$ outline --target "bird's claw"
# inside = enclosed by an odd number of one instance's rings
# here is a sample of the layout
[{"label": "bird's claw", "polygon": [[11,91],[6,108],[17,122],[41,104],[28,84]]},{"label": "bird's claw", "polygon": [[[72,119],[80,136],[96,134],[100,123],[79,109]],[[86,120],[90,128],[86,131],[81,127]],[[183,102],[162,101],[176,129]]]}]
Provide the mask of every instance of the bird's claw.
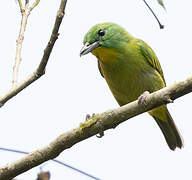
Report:
[{"label": "bird's claw", "polygon": [[89,120],[88,119],[91,117],[88,113],[85,118],[85,122]]},{"label": "bird's claw", "polygon": [[146,99],[147,97],[150,93],[147,91],[146,91],[140,95],[138,99],[138,104],[141,105],[146,105]]},{"label": "bird's claw", "polygon": [[[95,116],[95,113],[93,113],[91,117],[88,113],[86,116],[85,121],[86,123],[90,118]],[[98,138],[102,138],[104,135],[104,131],[102,131],[95,136]]]},{"label": "bird's claw", "polygon": [[88,113],[86,116],[85,121],[86,122],[87,121],[92,117],[96,115],[95,114],[94,112],[91,117]]},{"label": "bird's claw", "polygon": [[104,131],[101,131],[100,133],[95,136],[98,138],[102,138],[104,135]]}]

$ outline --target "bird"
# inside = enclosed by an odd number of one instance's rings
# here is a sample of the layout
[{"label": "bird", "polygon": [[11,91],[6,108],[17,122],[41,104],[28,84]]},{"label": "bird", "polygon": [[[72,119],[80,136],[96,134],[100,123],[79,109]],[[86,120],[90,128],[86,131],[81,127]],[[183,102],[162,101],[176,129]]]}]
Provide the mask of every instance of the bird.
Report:
[{"label": "bird", "polygon": [[[166,87],[166,84],[162,69],[158,59],[155,53],[148,44],[141,40],[136,38],[127,32],[124,28],[117,24],[113,23],[105,22],[107,23],[101,23],[94,26],[85,34],[83,42],[84,45],[80,52],[80,56],[86,55],[91,52],[97,58],[98,62],[98,68],[102,76],[106,81],[113,95],[120,106],[122,106],[138,99],[143,105],[148,94],[156,91],[162,88]],[[181,136],[168,110],[166,105],[162,105],[147,112],[155,119],[155,120],[161,130],[170,149],[174,151],[177,147],[179,148],[183,148],[183,141]]]}]

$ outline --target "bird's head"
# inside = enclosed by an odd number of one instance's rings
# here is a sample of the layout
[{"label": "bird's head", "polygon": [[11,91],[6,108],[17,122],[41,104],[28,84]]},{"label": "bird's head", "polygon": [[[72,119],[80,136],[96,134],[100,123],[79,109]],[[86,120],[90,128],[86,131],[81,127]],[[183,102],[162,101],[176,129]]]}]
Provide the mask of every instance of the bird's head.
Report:
[{"label": "bird's head", "polygon": [[101,23],[103,24],[98,24],[92,27],[86,34],[83,41],[84,45],[80,52],[80,56],[88,54],[90,52],[97,56],[100,52],[104,50],[106,53],[106,49],[112,51],[110,50],[118,51],[122,50],[122,48],[124,45],[125,42],[126,44],[129,40],[131,36],[121,27],[119,25],[112,23]]}]

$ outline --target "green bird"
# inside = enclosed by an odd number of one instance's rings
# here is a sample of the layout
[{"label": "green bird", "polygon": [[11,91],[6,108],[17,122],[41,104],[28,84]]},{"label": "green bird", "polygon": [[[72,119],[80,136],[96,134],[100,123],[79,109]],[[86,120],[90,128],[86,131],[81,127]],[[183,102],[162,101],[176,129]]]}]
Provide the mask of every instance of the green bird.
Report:
[{"label": "green bird", "polygon": [[[112,93],[120,106],[124,105],[138,99],[140,97],[141,100],[145,100],[145,95],[149,92],[151,93],[160,89],[166,86],[164,77],[163,72],[157,57],[154,52],[144,41],[135,38],[119,25],[112,23],[104,23],[102,24],[98,24],[91,28],[86,34],[84,38],[84,46],[81,50],[80,55],[84,55],[90,52],[97,57],[98,61],[98,67],[101,74],[106,81]],[[170,149],[173,150],[177,147],[181,148],[183,145],[182,139],[170,114],[168,110],[166,104],[147,112],[155,119],[163,134]]]}]

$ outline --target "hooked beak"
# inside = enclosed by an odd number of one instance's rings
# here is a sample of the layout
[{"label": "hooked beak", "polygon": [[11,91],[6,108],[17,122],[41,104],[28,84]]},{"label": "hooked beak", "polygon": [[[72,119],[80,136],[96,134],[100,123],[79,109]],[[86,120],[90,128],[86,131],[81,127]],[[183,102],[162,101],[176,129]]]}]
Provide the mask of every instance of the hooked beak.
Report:
[{"label": "hooked beak", "polygon": [[87,54],[96,48],[99,47],[99,41],[95,41],[95,42],[91,44],[90,45],[87,41],[84,46],[81,50],[80,53],[80,58],[82,55],[86,55]]}]

